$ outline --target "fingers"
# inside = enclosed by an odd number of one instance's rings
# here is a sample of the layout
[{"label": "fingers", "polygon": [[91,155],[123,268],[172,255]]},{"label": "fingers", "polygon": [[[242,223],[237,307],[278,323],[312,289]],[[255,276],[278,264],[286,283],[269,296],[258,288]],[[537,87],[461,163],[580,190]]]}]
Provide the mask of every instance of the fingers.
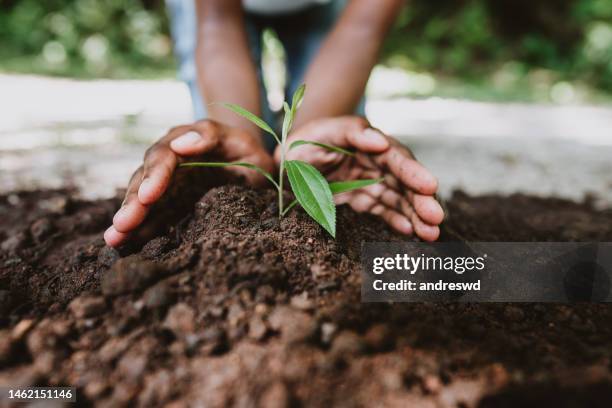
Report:
[{"label": "fingers", "polygon": [[[346,116],[342,117],[329,118],[312,121],[293,132],[290,139],[295,140],[301,139],[320,142],[344,148],[352,148],[365,153],[382,153],[391,146],[388,139],[379,131],[370,127],[369,123],[365,118],[356,116]],[[299,148],[302,149],[307,149],[307,145]],[[278,160],[278,153],[274,156]]]},{"label": "fingers", "polygon": [[[379,216],[390,226],[397,231],[403,234],[408,235],[412,235],[414,231],[413,226],[406,216],[394,210],[384,206],[378,205],[373,209],[372,213]],[[379,214],[375,213],[379,212]]]},{"label": "fingers", "polygon": [[[365,187],[354,198],[356,211],[368,211],[376,215],[380,215],[391,227],[400,232],[406,234],[414,233],[420,238],[426,241],[433,241],[437,239],[440,233],[438,225],[443,221],[444,213],[440,205],[434,197],[409,193],[409,199],[382,184]],[[409,223],[412,228],[407,228]]]},{"label": "fingers", "polygon": [[428,195],[433,195],[437,191],[438,185],[437,179],[423,166],[415,160],[409,150],[401,146],[394,146],[383,154],[378,160],[382,160],[391,173],[407,188],[421,194]]},{"label": "fingers", "polygon": [[195,131],[190,131],[177,137],[170,142],[170,148],[177,154],[185,156],[190,156],[202,154],[211,150],[217,146],[219,142],[219,136],[217,131],[211,128],[212,125],[202,125],[199,132]]},{"label": "fingers", "polygon": [[378,200],[368,194],[361,192],[354,193],[352,198],[349,202],[350,206],[357,212],[369,212],[378,204]]},{"label": "fingers", "polygon": [[391,188],[384,182],[363,188],[361,191],[368,194],[378,200],[386,206],[397,210],[403,213],[406,217],[411,217],[414,212],[427,224],[436,225],[440,224],[443,220],[444,214],[442,207],[433,196],[424,195],[408,192],[407,195],[403,195]]},{"label": "fingers", "polygon": [[123,205],[115,215],[113,219],[113,226],[115,230],[121,233],[128,233],[142,223],[148,211],[148,207],[140,202],[138,198],[138,190],[141,184],[143,170],[139,169],[132,177],[126,195]]},{"label": "fingers", "polygon": [[105,231],[104,235],[104,239],[107,245],[113,247],[117,247],[127,240],[129,234],[119,232],[112,226]]},{"label": "fingers", "polygon": [[180,156],[189,156],[203,154],[215,148],[219,142],[219,137],[216,125],[208,121],[189,126],[183,126],[172,129],[167,136],[163,138],[146,152],[144,163],[144,172],[143,179],[137,196],[143,205],[150,205],[157,201],[164,193],[168,187]]},{"label": "fingers", "polygon": [[149,150],[145,156],[143,177],[142,182],[138,190],[138,198],[142,204],[149,205],[157,201],[163,194],[166,190],[170,182],[172,175],[177,164],[177,156],[170,148],[165,145],[157,144]]},{"label": "fingers", "polygon": [[383,204],[376,198],[364,192],[355,192],[351,200],[348,201],[351,207],[358,212],[368,212],[374,215],[380,216],[389,225],[397,231],[403,234],[410,235],[413,233],[413,229],[412,224],[405,215]]},{"label": "fingers", "polygon": [[386,137],[378,130],[371,128],[367,128],[363,129],[349,129],[346,135],[345,145],[352,147],[364,153],[381,153],[388,149],[390,145]]},{"label": "fingers", "polygon": [[420,238],[425,241],[432,242],[438,239],[440,234],[440,230],[438,226],[430,225],[422,221],[420,217],[416,213],[411,217],[411,221],[414,227],[414,231],[416,235]]},{"label": "fingers", "polygon": [[[223,127],[211,121],[201,121],[190,125],[181,126],[174,128],[147,151],[145,155],[143,166],[133,175],[130,181],[123,205],[113,218],[113,225],[105,232],[104,237],[108,245],[113,246],[119,245],[127,239],[129,233],[143,222],[149,210],[149,206],[159,200],[168,188],[176,167],[183,156],[190,156],[204,154],[218,147]],[[270,158],[268,165],[272,169],[273,164]]]},{"label": "fingers", "polygon": [[413,207],[419,217],[426,223],[432,225],[439,225],[444,220],[444,212],[440,204],[433,196],[409,193],[409,197]]}]

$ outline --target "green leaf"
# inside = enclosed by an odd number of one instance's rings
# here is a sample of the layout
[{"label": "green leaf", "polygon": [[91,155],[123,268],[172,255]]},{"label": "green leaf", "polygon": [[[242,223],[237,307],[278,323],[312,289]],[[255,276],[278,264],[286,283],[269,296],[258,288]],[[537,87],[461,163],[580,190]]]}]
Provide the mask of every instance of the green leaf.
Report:
[{"label": "green leaf", "polygon": [[307,213],[335,238],[336,224],[336,217],[335,206],[330,188],[328,183],[318,170],[311,165],[302,161],[292,160],[285,162],[288,176],[293,192],[297,200]]},{"label": "green leaf", "polygon": [[284,142],[285,141],[290,130],[292,126],[293,120],[293,113],[287,102],[283,102],[284,113],[285,111],[282,129],[282,139],[280,139]]},{"label": "green leaf", "polygon": [[334,195],[362,188],[364,187],[382,182],[385,178],[379,178],[377,179],[367,179],[347,181],[342,181],[329,183],[330,189]]},{"label": "green leaf", "polygon": [[350,156],[354,156],[354,153],[345,149],[339,147],[326,144],[318,142],[302,140],[298,140],[291,143],[289,150],[302,145],[308,144],[313,145],[332,151]]},{"label": "green leaf", "polygon": [[279,144],[281,143],[278,137],[274,131],[266,122],[249,111],[237,105],[229,103],[219,103],[223,106],[231,110],[235,113],[243,117],[258,126],[258,127],[274,136],[276,140]]},{"label": "green leaf", "polygon": [[292,104],[291,108],[293,116],[295,116],[296,111],[302,103],[305,92],[305,84],[301,84],[296,90],[293,95],[292,100]]},{"label": "green leaf", "polygon": [[265,177],[279,190],[279,186],[270,173],[259,167],[253,164],[245,162],[189,162],[180,164],[179,167],[209,167],[216,168],[221,167],[238,166],[248,168],[256,171]]}]

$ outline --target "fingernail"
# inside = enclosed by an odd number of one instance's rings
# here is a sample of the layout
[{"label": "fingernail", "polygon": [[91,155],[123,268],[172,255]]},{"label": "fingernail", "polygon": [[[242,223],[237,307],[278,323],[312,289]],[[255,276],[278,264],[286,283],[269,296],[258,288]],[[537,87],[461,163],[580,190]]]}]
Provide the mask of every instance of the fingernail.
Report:
[{"label": "fingernail", "polygon": [[368,128],[363,131],[364,138],[365,137],[370,141],[378,144],[382,144],[386,145],[387,144],[387,140],[386,139],[382,133],[376,130],[371,128]]},{"label": "fingernail", "polygon": [[202,139],[201,135],[195,131],[191,131],[173,140],[170,144],[173,149],[180,149],[191,148],[195,144],[201,141]]},{"label": "fingernail", "polygon": [[121,218],[124,215],[126,211],[126,206],[122,206],[115,214],[113,218],[113,223],[117,220]]}]

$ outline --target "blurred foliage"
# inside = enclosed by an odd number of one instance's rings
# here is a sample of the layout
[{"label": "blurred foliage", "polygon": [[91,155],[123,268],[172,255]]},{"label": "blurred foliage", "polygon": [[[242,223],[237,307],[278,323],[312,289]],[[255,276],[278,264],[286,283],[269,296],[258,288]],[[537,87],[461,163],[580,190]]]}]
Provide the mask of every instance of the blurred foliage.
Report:
[{"label": "blurred foliage", "polygon": [[569,81],[587,84],[612,93],[612,0],[438,0],[434,2],[423,0],[411,0],[399,17],[396,27],[391,33],[385,49],[386,62],[390,65],[417,72],[421,71],[433,73],[437,76],[458,77],[465,81],[487,81],[498,88],[512,89],[516,85],[528,84],[550,88],[561,81]]},{"label": "blurred foliage", "polygon": [[84,77],[136,77],[157,76],[173,71],[174,62],[172,56],[164,0],[0,0],[0,67],[7,70]]},{"label": "blurred foliage", "polygon": [[[512,92],[521,87],[541,87],[549,93],[555,85],[560,96],[574,90],[566,86],[591,86],[612,93],[612,0],[409,0],[387,42],[384,55],[387,64],[416,74],[449,79],[473,84],[483,83],[502,92]],[[83,77],[139,77],[167,75],[174,67],[164,0],[0,0],[0,69],[23,72],[32,72]]]}]

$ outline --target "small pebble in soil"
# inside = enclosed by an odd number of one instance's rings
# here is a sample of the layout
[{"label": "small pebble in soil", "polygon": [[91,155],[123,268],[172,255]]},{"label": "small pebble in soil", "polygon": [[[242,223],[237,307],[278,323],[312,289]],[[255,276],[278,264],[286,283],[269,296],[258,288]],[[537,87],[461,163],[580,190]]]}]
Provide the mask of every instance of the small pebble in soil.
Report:
[{"label": "small pebble in soil", "polygon": [[334,324],[330,322],[326,322],[321,325],[321,340],[323,344],[330,344],[337,330],[337,326]]}]

